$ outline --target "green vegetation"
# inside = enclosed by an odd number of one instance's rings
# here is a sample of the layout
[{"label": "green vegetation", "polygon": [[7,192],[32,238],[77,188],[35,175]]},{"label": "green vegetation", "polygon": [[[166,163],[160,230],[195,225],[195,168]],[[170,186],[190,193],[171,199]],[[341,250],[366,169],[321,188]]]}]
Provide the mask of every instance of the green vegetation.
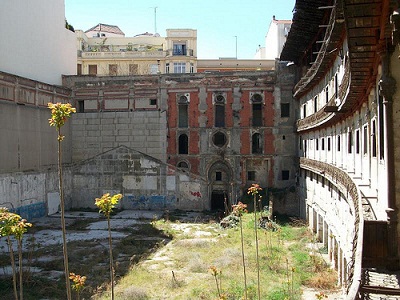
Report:
[{"label": "green vegetation", "polygon": [[[257,259],[254,235],[254,219],[253,214],[244,213],[242,217],[247,284],[247,292],[245,290],[241,251],[241,238],[240,227],[222,229],[218,223],[213,222],[209,223],[191,224],[161,220],[153,222],[154,227],[173,235],[173,241],[151,256],[152,259],[142,260],[131,268],[128,274],[119,281],[115,288],[115,299],[244,299],[247,294],[247,299],[258,299]],[[334,288],[336,283],[335,273],[310,254],[310,250],[305,246],[313,239],[305,228],[292,226],[287,224],[274,231],[259,229],[259,250],[260,286],[261,299],[301,299],[301,285],[316,284],[316,288],[327,289]],[[108,299],[110,295],[106,292],[95,299]]]}]

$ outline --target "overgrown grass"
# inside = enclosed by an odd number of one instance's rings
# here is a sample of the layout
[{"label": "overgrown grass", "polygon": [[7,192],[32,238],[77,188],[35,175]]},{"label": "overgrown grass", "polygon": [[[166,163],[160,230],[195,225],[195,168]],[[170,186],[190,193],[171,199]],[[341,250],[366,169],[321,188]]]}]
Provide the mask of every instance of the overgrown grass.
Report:
[{"label": "overgrown grass", "polygon": [[[222,229],[217,223],[186,224],[175,221],[160,220],[153,223],[156,228],[163,231],[174,239],[152,260],[141,260],[137,265],[133,266],[128,274],[119,281],[116,287],[116,299],[218,299],[215,280],[208,269],[214,265],[221,273],[220,278],[221,290],[227,299],[242,299],[244,294],[243,271],[241,258],[240,233],[239,228]],[[261,298],[274,300],[285,299],[297,300],[301,298],[301,286],[309,283],[314,287],[323,289],[335,287],[336,280],[334,276],[326,276],[334,273],[310,256],[310,250],[305,245],[311,241],[312,237],[304,227],[295,227],[285,224],[278,231],[272,232],[260,228],[259,241],[259,253],[261,276]],[[256,299],[257,289],[257,280],[256,259],[254,235],[254,222],[252,214],[245,214],[243,218],[243,224],[248,294],[248,299]],[[109,294],[105,293],[97,299],[107,299]]]}]

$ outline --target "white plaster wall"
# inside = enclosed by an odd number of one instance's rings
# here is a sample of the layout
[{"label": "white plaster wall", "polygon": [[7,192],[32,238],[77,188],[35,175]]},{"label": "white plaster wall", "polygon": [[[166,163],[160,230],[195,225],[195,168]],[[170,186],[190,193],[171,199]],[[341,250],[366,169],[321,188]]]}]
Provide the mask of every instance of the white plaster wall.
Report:
[{"label": "white plaster wall", "polygon": [[0,0],[0,35],[1,41],[0,70],[6,72],[51,84],[61,85],[62,80],[61,75],[76,75],[76,38],[75,34],[65,28],[65,11],[64,0]]}]

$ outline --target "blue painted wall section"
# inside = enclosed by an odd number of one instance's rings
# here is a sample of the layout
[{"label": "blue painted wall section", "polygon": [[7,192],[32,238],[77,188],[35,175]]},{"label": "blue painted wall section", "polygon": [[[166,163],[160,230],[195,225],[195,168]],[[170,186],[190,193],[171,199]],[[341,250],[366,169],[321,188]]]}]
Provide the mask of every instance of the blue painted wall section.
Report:
[{"label": "blue painted wall section", "polygon": [[45,202],[41,202],[33,204],[32,204],[20,207],[13,210],[23,218],[29,221],[30,221],[34,218],[38,218],[46,216],[46,203]]},{"label": "blue painted wall section", "polygon": [[154,195],[126,195],[123,199],[123,207],[126,209],[130,209],[147,210],[145,209],[153,210],[174,209],[176,204],[176,196]]}]

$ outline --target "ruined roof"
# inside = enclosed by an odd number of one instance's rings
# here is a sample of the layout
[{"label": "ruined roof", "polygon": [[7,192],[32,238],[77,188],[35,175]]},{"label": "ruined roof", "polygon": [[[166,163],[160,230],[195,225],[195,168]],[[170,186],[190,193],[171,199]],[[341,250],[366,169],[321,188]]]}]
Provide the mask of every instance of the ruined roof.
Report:
[{"label": "ruined roof", "polygon": [[99,23],[93,27],[85,31],[85,33],[92,31],[104,32],[116,34],[125,35],[118,26]]},{"label": "ruined roof", "polygon": [[313,42],[319,31],[321,30],[320,25],[325,24],[327,9],[318,9],[321,7],[326,7],[330,5],[332,1],[328,0],[297,0],[295,4],[293,18],[291,28],[283,48],[280,59],[284,61],[291,61],[298,63],[302,58],[307,50]]}]

